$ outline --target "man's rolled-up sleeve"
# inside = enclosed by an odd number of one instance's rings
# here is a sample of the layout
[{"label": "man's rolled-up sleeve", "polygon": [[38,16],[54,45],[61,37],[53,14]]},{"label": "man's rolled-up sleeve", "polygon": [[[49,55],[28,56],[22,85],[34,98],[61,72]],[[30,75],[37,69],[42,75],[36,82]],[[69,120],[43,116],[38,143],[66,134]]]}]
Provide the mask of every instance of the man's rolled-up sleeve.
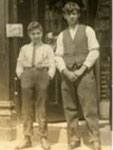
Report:
[{"label": "man's rolled-up sleeve", "polygon": [[65,68],[66,70],[66,65],[63,58],[64,52],[63,44],[62,37],[62,33],[60,33],[57,39],[57,43],[55,55],[55,59],[56,65],[59,71],[62,72]]},{"label": "man's rolled-up sleeve", "polygon": [[86,33],[88,40],[88,48],[89,52],[83,64],[86,66],[87,66],[88,69],[90,69],[95,63],[99,57],[99,44],[97,40],[96,35],[94,31],[91,27],[88,26],[86,29]]}]

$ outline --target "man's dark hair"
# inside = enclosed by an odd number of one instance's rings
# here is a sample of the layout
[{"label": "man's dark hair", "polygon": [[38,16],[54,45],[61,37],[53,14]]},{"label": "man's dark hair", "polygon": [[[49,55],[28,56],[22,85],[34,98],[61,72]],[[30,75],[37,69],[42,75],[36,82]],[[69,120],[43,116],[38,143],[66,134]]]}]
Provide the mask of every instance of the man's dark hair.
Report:
[{"label": "man's dark hair", "polygon": [[36,21],[33,21],[29,23],[27,29],[28,33],[29,33],[35,29],[38,29],[43,32],[43,29],[40,23]]},{"label": "man's dark hair", "polygon": [[77,13],[80,13],[80,9],[79,5],[75,2],[68,2],[64,5],[63,10],[62,8],[64,15],[66,13],[70,13],[74,11],[77,11]]}]

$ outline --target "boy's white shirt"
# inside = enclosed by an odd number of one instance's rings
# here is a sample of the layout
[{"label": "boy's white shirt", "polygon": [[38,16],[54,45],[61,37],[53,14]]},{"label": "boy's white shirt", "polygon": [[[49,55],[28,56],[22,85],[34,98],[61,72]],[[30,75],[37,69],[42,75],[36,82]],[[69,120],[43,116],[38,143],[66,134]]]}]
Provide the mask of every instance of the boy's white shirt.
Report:
[{"label": "boy's white shirt", "polygon": [[[37,47],[36,51],[35,62],[35,67],[48,67],[48,73],[51,78],[53,78],[55,74],[56,68],[55,66],[54,53],[52,49],[49,45],[45,44],[41,45],[43,46]],[[32,58],[33,48],[33,44],[32,43],[24,45],[21,49],[17,60],[16,73],[19,78],[24,69],[24,67],[31,67],[32,63]]]},{"label": "boy's white shirt", "polygon": [[[88,39],[88,48],[89,52],[83,64],[87,66],[89,68],[91,68],[94,64],[98,58],[99,57],[99,53],[98,48],[99,50],[99,44],[96,37],[94,30],[89,26],[86,26],[86,35]],[[63,41],[63,32],[61,32],[58,37],[57,40],[57,45],[55,55],[56,65],[60,72],[65,69],[66,69],[66,65],[63,59],[64,52]],[[75,28],[69,28],[70,36],[71,34],[71,36],[73,40],[75,36],[79,25],[76,25]]]}]

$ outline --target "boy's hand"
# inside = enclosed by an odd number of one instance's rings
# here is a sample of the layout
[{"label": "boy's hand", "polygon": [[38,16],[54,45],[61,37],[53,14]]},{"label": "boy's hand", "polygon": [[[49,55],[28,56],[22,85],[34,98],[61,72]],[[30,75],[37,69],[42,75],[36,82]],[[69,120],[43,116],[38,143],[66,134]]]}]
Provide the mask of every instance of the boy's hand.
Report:
[{"label": "boy's hand", "polygon": [[74,73],[74,72],[68,70],[68,69],[64,69],[66,70],[63,70],[63,74],[72,82],[76,81],[77,77]]},{"label": "boy's hand", "polygon": [[23,72],[19,74],[18,77],[20,80]]},{"label": "boy's hand", "polygon": [[50,75],[49,78],[49,80],[52,80],[53,79]]},{"label": "boy's hand", "polygon": [[74,70],[74,74],[78,79],[86,70],[87,68],[84,64],[81,68],[75,71]]}]

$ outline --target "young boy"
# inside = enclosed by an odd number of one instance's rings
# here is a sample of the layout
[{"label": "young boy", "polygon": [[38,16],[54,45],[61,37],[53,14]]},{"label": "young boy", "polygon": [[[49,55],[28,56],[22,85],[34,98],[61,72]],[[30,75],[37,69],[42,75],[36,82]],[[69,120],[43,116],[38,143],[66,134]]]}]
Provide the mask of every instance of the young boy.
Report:
[{"label": "young boy", "polygon": [[69,149],[73,149],[79,146],[80,146],[80,136],[78,132],[78,104],[77,100],[79,100],[79,104],[80,104],[83,112],[84,118],[86,121],[88,128],[89,133],[90,133],[93,150],[99,150],[101,149],[100,145],[99,132],[98,118],[97,109],[96,88],[94,75],[93,72],[93,67],[96,61],[99,56],[99,45],[96,38],[94,30],[90,27],[85,25],[79,24],[80,10],[80,8],[78,4],[74,2],[69,2],[64,6],[63,10],[64,14],[63,13],[64,17],[68,24],[68,28],[61,32],[58,37],[57,41],[57,45],[55,57],[57,66],[61,74],[62,81],[61,83],[63,102],[64,109],[68,127],[68,139]]},{"label": "young boy", "polygon": [[[34,108],[33,106],[34,102],[35,102],[35,111],[39,125],[40,138],[41,144],[43,149],[48,150],[50,149],[50,147],[47,140],[47,120],[46,111],[47,95],[47,91],[49,83],[49,81],[53,78],[55,74],[55,70],[54,55],[53,51],[49,45],[45,44],[42,42],[43,30],[41,25],[37,22],[31,22],[28,26],[27,31],[28,29],[28,34],[31,41],[29,44],[24,45],[21,49],[17,62],[16,72],[21,81],[22,97],[22,109],[23,125],[24,139],[21,145],[19,145],[19,148],[24,148],[31,147],[31,136],[33,132],[33,128]],[[34,100],[35,97],[35,101]]]}]

